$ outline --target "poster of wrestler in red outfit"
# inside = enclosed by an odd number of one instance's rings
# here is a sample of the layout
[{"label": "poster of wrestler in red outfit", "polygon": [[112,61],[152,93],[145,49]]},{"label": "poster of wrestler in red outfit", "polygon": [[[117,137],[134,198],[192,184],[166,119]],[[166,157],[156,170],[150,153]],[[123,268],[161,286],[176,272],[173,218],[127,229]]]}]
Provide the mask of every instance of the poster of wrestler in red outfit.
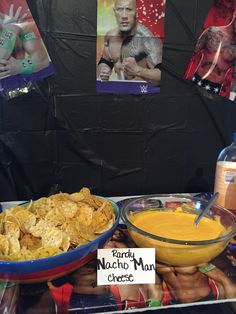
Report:
[{"label": "poster of wrestler in red outfit", "polygon": [[164,35],[165,0],[97,0],[97,58],[96,62],[97,68],[97,93],[104,93],[131,94],[159,93],[160,89],[161,75],[162,52]]},{"label": "poster of wrestler in red outfit", "polygon": [[236,101],[236,37],[236,0],[215,0],[213,5],[209,10],[204,24],[202,33],[199,37],[195,47],[194,53],[188,64],[184,77],[211,93],[220,95],[232,101]]}]

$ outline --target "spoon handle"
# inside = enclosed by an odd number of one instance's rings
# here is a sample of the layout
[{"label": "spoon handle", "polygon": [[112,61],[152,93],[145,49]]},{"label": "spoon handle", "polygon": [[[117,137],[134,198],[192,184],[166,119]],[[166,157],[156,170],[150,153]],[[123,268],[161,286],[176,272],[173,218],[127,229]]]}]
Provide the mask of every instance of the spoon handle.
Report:
[{"label": "spoon handle", "polygon": [[208,211],[214,203],[218,197],[219,196],[219,192],[216,192],[209,201],[209,202],[205,208],[204,208],[195,221],[194,224],[197,226],[201,219]]}]

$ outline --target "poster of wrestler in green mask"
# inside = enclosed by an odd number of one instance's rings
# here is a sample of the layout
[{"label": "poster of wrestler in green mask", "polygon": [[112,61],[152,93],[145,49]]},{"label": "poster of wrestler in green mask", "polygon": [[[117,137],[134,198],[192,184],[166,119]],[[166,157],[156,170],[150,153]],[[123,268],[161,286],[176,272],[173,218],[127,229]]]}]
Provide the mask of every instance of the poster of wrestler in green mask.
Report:
[{"label": "poster of wrestler in green mask", "polygon": [[154,93],[160,93],[162,53],[164,36],[165,0],[97,0],[97,58],[96,62],[97,70],[97,93],[137,94]]}]

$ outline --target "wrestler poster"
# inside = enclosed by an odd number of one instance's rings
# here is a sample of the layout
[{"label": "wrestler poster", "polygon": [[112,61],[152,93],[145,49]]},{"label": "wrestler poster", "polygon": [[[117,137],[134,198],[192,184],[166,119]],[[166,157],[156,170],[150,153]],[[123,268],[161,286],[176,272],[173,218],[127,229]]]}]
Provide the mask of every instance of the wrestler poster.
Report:
[{"label": "wrestler poster", "polygon": [[97,93],[135,94],[160,93],[162,53],[164,36],[165,0],[97,0],[97,53],[96,55]]},{"label": "wrestler poster", "polygon": [[236,0],[214,0],[213,5],[209,10],[204,23],[202,32],[199,37],[196,43],[193,55],[188,64],[184,77],[210,93],[217,94],[232,101],[236,101],[236,68],[235,64],[236,48]]},{"label": "wrestler poster", "polygon": [[53,74],[54,70],[52,65],[46,48],[42,40],[41,36],[34,20],[27,4],[26,0],[1,0],[0,5],[0,94],[4,96],[21,87],[26,87],[32,82],[43,78]]}]

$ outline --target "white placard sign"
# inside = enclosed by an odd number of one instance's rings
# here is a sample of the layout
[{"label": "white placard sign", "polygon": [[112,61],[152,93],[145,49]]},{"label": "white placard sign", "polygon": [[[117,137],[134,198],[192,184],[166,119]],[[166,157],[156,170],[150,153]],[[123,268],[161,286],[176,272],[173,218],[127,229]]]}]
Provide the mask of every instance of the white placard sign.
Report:
[{"label": "white placard sign", "polygon": [[97,254],[97,285],[128,284],[142,284],[155,283],[155,248],[124,248],[120,249],[116,248],[112,248],[110,249],[98,249]]}]

